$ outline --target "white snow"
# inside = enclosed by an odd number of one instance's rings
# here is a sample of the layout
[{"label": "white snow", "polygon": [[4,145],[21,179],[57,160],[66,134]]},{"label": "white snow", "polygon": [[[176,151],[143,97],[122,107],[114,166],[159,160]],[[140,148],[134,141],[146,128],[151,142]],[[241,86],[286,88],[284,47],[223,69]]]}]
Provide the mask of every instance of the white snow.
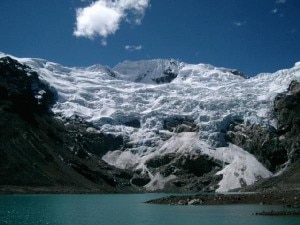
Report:
[{"label": "white snow", "polygon": [[0,52],[0,58],[2,58],[6,56],[6,54],[2,52]]},{"label": "white snow", "polygon": [[167,182],[168,182],[176,178],[176,176],[172,175],[170,175],[166,177],[162,176],[160,173],[156,173],[155,176],[151,177],[152,178],[151,180],[145,187],[147,191],[151,191],[162,190]]},{"label": "white snow", "polygon": [[219,188],[215,191],[220,192],[226,192],[231,189],[239,188],[243,185],[251,185],[256,181],[262,178],[266,178],[272,176],[272,173],[265,168],[254,156],[247,152],[237,146],[231,144],[227,147],[217,148],[216,151],[215,158],[216,158],[228,164],[222,170],[217,173],[217,175],[223,175],[223,179],[219,182]]},{"label": "white snow", "polygon": [[[85,68],[69,68],[41,59],[11,57],[29,66],[40,75],[40,79],[44,80],[57,90],[58,100],[52,110],[59,117],[70,117],[76,114],[97,126],[104,132],[122,136],[134,147],[118,151],[108,152],[103,158],[106,162],[121,168],[143,168],[147,171],[144,162],[148,159],[157,155],[175,152],[179,154],[204,154],[220,159],[228,164],[218,173],[224,175],[218,191],[224,191],[241,186],[241,180],[247,184],[251,184],[260,177],[266,177],[271,175],[251,154],[231,145],[227,148],[214,148],[215,144],[220,142],[220,132],[235,118],[243,119],[245,122],[276,125],[276,121],[271,120],[273,101],[277,94],[285,91],[292,80],[300,80],[300,65],[298,61],[293,68],[281,70],[272,74],[265,73],[246,79],[232,74],[230,69],[220,68],[205,64],[191,65],[172,60],[155,60],[135,62],[125,62],[118,65],[113,69],[98,65]],[[199,128],[199,132],[184,133],[176,134],[163,129],[163,123],[166,118],[174,116],[187,117],[195,122]],[[179,75],[170,83],[157,84],[152,80],[163,77],[166,70]],[[140,129],[123,125],[132,120],[138,120],[141,125]],[[1,52],[0,57],[6,56]]]},{"label": "white snow", "polygon": [[125,61],[116,65],[113,69],[116,73],[118,79],[130,81],[135,82],[150,84],[157,84],[153,79],[164,77],[166,71],[172,72],[177,74],[184,64],[179,62],[175,60],[170,60],[156,59],[154,60],[147,60],[134,62],[132,61]]}]

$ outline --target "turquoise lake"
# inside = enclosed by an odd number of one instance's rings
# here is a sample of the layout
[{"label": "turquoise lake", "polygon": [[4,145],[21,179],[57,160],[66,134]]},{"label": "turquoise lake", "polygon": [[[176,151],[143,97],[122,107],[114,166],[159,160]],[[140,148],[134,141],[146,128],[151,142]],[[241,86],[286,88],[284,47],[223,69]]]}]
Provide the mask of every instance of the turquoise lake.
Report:
[{"label": "turquoise lake", "polygon": [[300,225],[300,217],[292,216],[285,217],[281,216],[272,217],[270,216],[256,216],[252,214],[258,211],[268,211],[283,208],[279,206],[245,205],[209,206],[180,206],[158,205],[144,204],[145,201],[163,196],[162,194],[137,194],[91,195],[60,195],[6,195],[0,196],[0,224],[23,225],[43,224],[56,225],[161,225],[255,225]]}]

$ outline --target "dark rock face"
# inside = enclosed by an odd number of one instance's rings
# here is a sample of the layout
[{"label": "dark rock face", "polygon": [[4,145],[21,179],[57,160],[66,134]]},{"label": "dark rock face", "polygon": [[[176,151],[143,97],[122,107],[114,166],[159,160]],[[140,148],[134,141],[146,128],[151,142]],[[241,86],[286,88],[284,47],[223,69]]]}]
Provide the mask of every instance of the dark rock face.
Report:
[{"label": "dark rock face", "polygon": [[200,177],[214,169],[215,166],[219,165],[213,161],[206,156],[202,155],[183,155],[171,154],[167,154],[165,155],[159,156],[149,160],[146,163],[147,166],[151,168],[158,168],[160,171],[165,177],[171,175],[171,174],[176,175],[180,175],[188,173]]},{"label": "dark rock face", "polygon": [[95,127],[91,124],[84,121],[80,117],[76,117],[68,120],[65,127],[69,134],[71,138],[64,142],[68,149],[73,152],[77,154],[83,149],[88,152],[97,155],[101,157],[109,151],[117,150],[122,148],[124,143],[123,137],[119,136],[115,136],[111,134],[106,134],[101,132]]},{"label": "dark rock face", "polygon": [[49,108],[55,101],[56,93],[38,79],[38,75],[27,67],[6,56],[0,60],[0,178],[0,189],[7,186],[20,187],[43,187],[43,192],[51,192],[52,188],[59,192],[62,190],[66,192],[104,192],[139,191],[136,187],[130,184],[130,180],[134,175],[128,170],[121,170],[106,164],[100,157],[106,151],[120,147],[123,142],[122,138],[100,133],[87,123],[79,119],[75,119],[67,122],[68,125],[64,125],[63,121],[53,118]]},{"label": "dark rock face", "polygon": [[140,128],[141,126],[140,121],[137,119],[134,119],[127,121],[123,124],[126,126],[132,127],[135,128]]},{"label": "dark rock face", "polygon": [[153,78],[152,80],[158,84],[165,83],[169,83],[173,81],[178,75],[178,74],[171,70],[173,69],[170,68],[168,68],[164,70],[163,73],[164,76],[157,78]]},{"label": "dark rock face", "polygon": [[229,141],[241,147],[252,154],[261,162],[271,171],[276,171],[283,164],[288,160],[287,151],[286,147],[281,143],[277,134],[274,130],[262,127],[258,125],[232,124],[227,134],[228,141]]},{"label": "dark rock face", "polygon": [[[157,84],[169,83],[173,81],[178,75],[179,74],[175,72],[169,67],[168,67],[163,71],[162,76],[154,78],[152,78],[152,82],[153,81]],[[135,82],[139,82],[147,76],[150,72],[151,71],[146,71],[148,72],[144,74],[140,74],[136,80],[135,81]]]},{"label": "dark rock face", "polygon": [[150,159],[146,162],[146,165],[149,167],[154,168],[158,168],[165,165],[169,164],[176,156],[176,154],[166,154],[164,155]]},{"label": "dark rock face", "polygon": [[196,176],[200,177],[209,172],[213,170],[218,164],[216,163],[207,156],[201,155],[199,156],[187,156],[181,157],[178,163],[182,166],[182,168],[188,172],[193,174]]},{"label": "dark rock face", "polygon": [[274,107],[274,113],[278,120],[278,133],[280,136],[281,143],[288,149],[289,158],[292,162],[298,160],[300,157],[300,83],[296,81],[292,81],[288,89],[288,92],[277,96],[275,100]]},{"label": "dark rock face", "polygon": [[242,123],[235,123],[231,124],[227,133],[227,140],[243,148],[256,156],[258,160],[264,164],[268,169],[274,172],[281,168],[279,167],[289,160],[292,162],[299,159],[300,143],[300,82],[292,81],[287,92],[280,94],[275,98],[274,105],[274,116],[278,124],[278,128],[270,127],[262,127],[259,125],[249,125]]},{"label": "dark rock face", "polygon": [[29,116],[34,112],[44,113],[49,112],[49,108],[56,100],[56,93],[46,84],[41,82],[38,78],[38,73],[31,71],[28,67],[21,64],[14,60],[9,57],[5,57],[0,59],[0,99],[6,100],[12,102],[12,107],[19,115],[28,120],[33,119]]},{"label": "dark rock face", "polygon": [[187,155],[177,154],[167,154],[153,158],[147,161],[146,164],[150,171],[154,174],[158,172],[163,176],[167,177],[175,174],[176,178],[168,182],[165,187],[165,191],[175,192],[198,191],[213,191],[218,188],[217,184],[220,180],[221,176],[216,176],[215,174],[221,167],[220,163],[213,160],[203,155]]},{"label": "dark rock face", "polygon": [[144,186],[150,182],[152,180],[146,175],[136,175],[131,179],[131,183],[137,186],[141,186],[140,187]]},{"label": "dark rock face", "polygon": [[[158,84],[167,83],[169,83],[173,81],[178,75],[178,73],[174,68],[179,67],[179,63],[177,61],[171,60],[169,65],[168,66],[164,68],[162,76],[157,78],[153,78],[152,80]],[[173,70],[172,68],[173,67]]]},{"label": "dark rock face", "polygon": [[249,76],[246,75],[242,72],[237,70],[233,70],[230,72],[234,75],[242,77],[246,79],[249,79]]},{"label": "dark rock face", "polygon": [[167,117],[163,122],[163,129],[168,130],[172,132],[178,133],[185,132],[194,132],[198,130],[199,129],[198,127],[191,118],[185,117]]}]

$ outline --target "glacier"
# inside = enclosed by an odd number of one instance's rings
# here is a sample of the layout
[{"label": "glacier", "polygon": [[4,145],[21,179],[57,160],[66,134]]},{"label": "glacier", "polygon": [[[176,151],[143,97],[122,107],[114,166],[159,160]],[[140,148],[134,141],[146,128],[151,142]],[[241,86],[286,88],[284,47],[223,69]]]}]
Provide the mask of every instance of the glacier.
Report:
[{"label": "glacier", "polygon": [[[113,69],[100,65],[96,65],[88,67],[66,67],[43,59],[27,58],[20,58],[0,53],[0,57],[9,56],[26,65],[39,74],[41,80],[47,83],[57,91],[58,99],[52,109],[56,116],[62,118],[69,118],[76,115],[95,125],[102,132],[122,136],[128,143],[125,148],[107,152],[102,159],[108,163],[121,169],[140,170],[150,176],[151,182],[146,186],[147,190],[152,191],[163,188],[165,182],[174,179],[174,175],[164,177],[158,173],[154,174],[146,167],[146,162],[153,157],[170,153],[183,154],[203,154],[224,162],[224,167],[217,173],[224,175],[216,191],[225,192],[231,189],[241,187],[241,178],[248,185],[253,184],[257,179],[271,177],[272,173],[265,168],[253,155],[234,145],[226,142],[224,138],[224,129],[235,120],[241,120],[245,123],[276,127],[276,121],[272,116],[273,101],[276,95],[285,91],[292,80],[300,80],[300,62],[296,63],[294,67],[278,71],[274,73],[263,73],[253,77],[247,78],[234,70],[205,64],[192,65],[174,60],[167,60],[159,59],[134,62],[126,61],[117,65]],[[185,131],[177,133],[164,127],[164,122],[170,118],[183,118],[192,121],[197,125],[196,131]],[[138,124],[134,126],[127,125],[134,121]]]}]

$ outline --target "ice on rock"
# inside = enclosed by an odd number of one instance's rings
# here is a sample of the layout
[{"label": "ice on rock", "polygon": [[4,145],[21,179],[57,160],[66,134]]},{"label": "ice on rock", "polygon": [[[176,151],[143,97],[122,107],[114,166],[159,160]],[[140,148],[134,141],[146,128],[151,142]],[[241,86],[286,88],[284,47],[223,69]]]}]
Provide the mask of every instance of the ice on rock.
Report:
[{"label": "ice on rock", "polygon": [[152,178],[151,176],[151,180],[145,187],[147,191],[151,191],[162,190],[167,182],[168,182],[176,178],[176,176],[172,175],[170,175],[166,177],[162,176],[160,173],[156,173]]},{"label": "ice on rock", "polygon": [[[191,154],[206,154],[229,164],[218,173],[223,175],[218,191],[224,191],[241,186],[242,183],[250,184],[260,177],[272,176],[251,154],[231,145],[226,148],[215,148],[223,144],[222,132],[231,121],[238,119],[253,123],[259,123],[263,125],[276,124],[270,117],[274,99],[277,94],[286,90],[292,80],[300,78],[300,64],[296,63],[295,67],[279,71],[272,74],[264,73],[247,79],[230,69],[220,68],[205,64],[191,65],[172,60],[156,60],[133,62],[125,62],[111,69],[98,65],[86,68],[69,68],[45,60],[26,58],[20,59],[12,57],[29,66],[39,74],[41,79],[49,83],[58,92],[58,101],[53,107],[53,111],[62,117],[70,117],[77,114],[97,126],[104,132],[123,136],[130,144],[130,148],[107,153],[103,158],[108,163],[121,168],[143,168],[147,170],[145,163],[150,157],[168,152],[187,152]],[[165,119],[174,116],[187,117],[197,125],[199,132],[186,132],[178,134],[169,131],[164,128]],[[158,175],[152,175],[153,179],[149,185],[151,191],[155,186]],[[0,57],[5,57],[3,53]]]},{"label": "ice on rock", "polygon": [[116,72],[116,76],[118,79],[125,80],[136,82],[150,84],[167,83],[171,81],[177,77],[179,70],[183,67],[183,63],[181,63],[175,60],[171,60],[155,59],[156,60],[139,61],[135,62],[129,61],[125,61],[117,65],[112,69]]},{"label": "ice on rock", "polygon": [[217,148],[215,154],[214,152],[214,157],[224,162],[229,163],[222,170],[217,173],[217,175],[223,175],[223,179],[219,182],[219,188],[215,191],[220,192],[225,192],[231,189],[239,188],[244,185],[250,185],[259,179],[269,177],[273,174],[265,168],[254,156],[247,152],[237,146],[230,144],[229,147]]}]

